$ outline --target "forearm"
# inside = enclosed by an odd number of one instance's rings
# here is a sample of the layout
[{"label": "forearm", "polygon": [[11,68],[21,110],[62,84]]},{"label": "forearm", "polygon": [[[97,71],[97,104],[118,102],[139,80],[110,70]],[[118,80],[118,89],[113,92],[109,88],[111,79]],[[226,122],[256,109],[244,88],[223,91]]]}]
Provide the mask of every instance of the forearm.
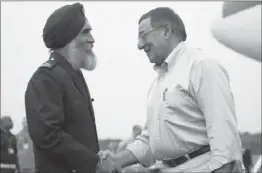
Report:
[{"label": "forearm", "polygon": [[[148,167],[154,164],[155,162],[155,161],[152,155],[149,144],[149,138],[148,131],[145,127],[145,129],[140,136],[137,137],[134,143],[128,145],[125,152],[128,153],[129,157],[130,157],[134,156],[137,162],[135,163],[138,163],[144,166],[144,167]],[[132,156],[129,155],[133,154],[132,155]],[[132,154],[129,154],[130,153]]]},{"label": "forearm", "polygon": [[130,150],[125,149],[125,150],[117,154],[116,157],[117,162],[120,164],[121,168],[125,168],[124,167],[139,163],[137,159],[134,155]]}]

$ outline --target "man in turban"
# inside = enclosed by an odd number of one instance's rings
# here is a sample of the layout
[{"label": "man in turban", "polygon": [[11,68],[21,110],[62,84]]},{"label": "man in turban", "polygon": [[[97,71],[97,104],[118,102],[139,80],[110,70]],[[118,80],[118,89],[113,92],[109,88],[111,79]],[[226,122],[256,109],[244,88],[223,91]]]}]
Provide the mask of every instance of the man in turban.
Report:
[{"label": "man in turban", "polygon": [[95,69],[96,65],[96,57],[92,51],[94,39],[91,33],[92,28],[84,13],[84,7],[79,3],[64,6],[54,11],[48,18],[43,31],[43,39],[46,47],[50,49],[50,55],[49,60],[40,66],[33,75],[28,84],[25,95],[25,102],[28,130],[34,146],[35,164],[36,172],[42,173],[47,173],[96,172],[120,172],[120,167],[109,159],[101,160],[99,154],[99,147],[92,101],[87,85],[80,69],[82,68],[90,71]]}]

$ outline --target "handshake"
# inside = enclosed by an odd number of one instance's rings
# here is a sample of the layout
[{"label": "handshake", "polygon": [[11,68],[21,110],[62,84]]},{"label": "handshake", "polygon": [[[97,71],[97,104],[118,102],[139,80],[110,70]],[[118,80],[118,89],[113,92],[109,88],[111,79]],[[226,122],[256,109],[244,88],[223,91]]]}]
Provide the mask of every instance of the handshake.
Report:
[{"label": "handshake", "polygon": [[100,157],[100,162],[97,168],[97,169],[96,173],[121,173],[121,166],[122,166],[119,161],[120,160],[115,154],[108,150],[104,151],[100,151],[98,154]]}]

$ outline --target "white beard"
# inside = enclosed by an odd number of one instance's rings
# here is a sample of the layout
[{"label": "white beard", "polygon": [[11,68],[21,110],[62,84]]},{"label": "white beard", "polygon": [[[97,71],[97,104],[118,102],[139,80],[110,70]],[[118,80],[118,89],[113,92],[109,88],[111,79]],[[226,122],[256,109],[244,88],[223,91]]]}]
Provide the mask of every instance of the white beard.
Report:
[{"label": "white beard", "polygon": [[89,51],[91,52],[88,52],[84,59],[84,63],[82,63],[80,68],[82,68],[89,71],[92,71],[96,68],[97,64],[97,58],[93,51]]},{"label": "white beard", "polygon": [[91,50],[87,52],[82,50],[78,48],[77,47],[75,42],[73,40],[68,46],[68,53],[69,57],[68,60],[76,70],[81,68],[89,71],[93,71],[96,68],[97,64],[97,58],[93,50]]}]

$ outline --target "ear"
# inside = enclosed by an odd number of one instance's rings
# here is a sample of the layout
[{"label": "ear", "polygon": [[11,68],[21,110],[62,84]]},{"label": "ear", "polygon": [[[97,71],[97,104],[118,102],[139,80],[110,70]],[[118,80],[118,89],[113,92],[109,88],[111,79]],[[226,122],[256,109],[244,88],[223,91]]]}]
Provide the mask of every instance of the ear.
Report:
[{"label": "ear", "polygon": [[165,38],[169,38],[171,36],[172,32],[172,28],[170,24],[166,24],[164,27],[164,34]]}]

